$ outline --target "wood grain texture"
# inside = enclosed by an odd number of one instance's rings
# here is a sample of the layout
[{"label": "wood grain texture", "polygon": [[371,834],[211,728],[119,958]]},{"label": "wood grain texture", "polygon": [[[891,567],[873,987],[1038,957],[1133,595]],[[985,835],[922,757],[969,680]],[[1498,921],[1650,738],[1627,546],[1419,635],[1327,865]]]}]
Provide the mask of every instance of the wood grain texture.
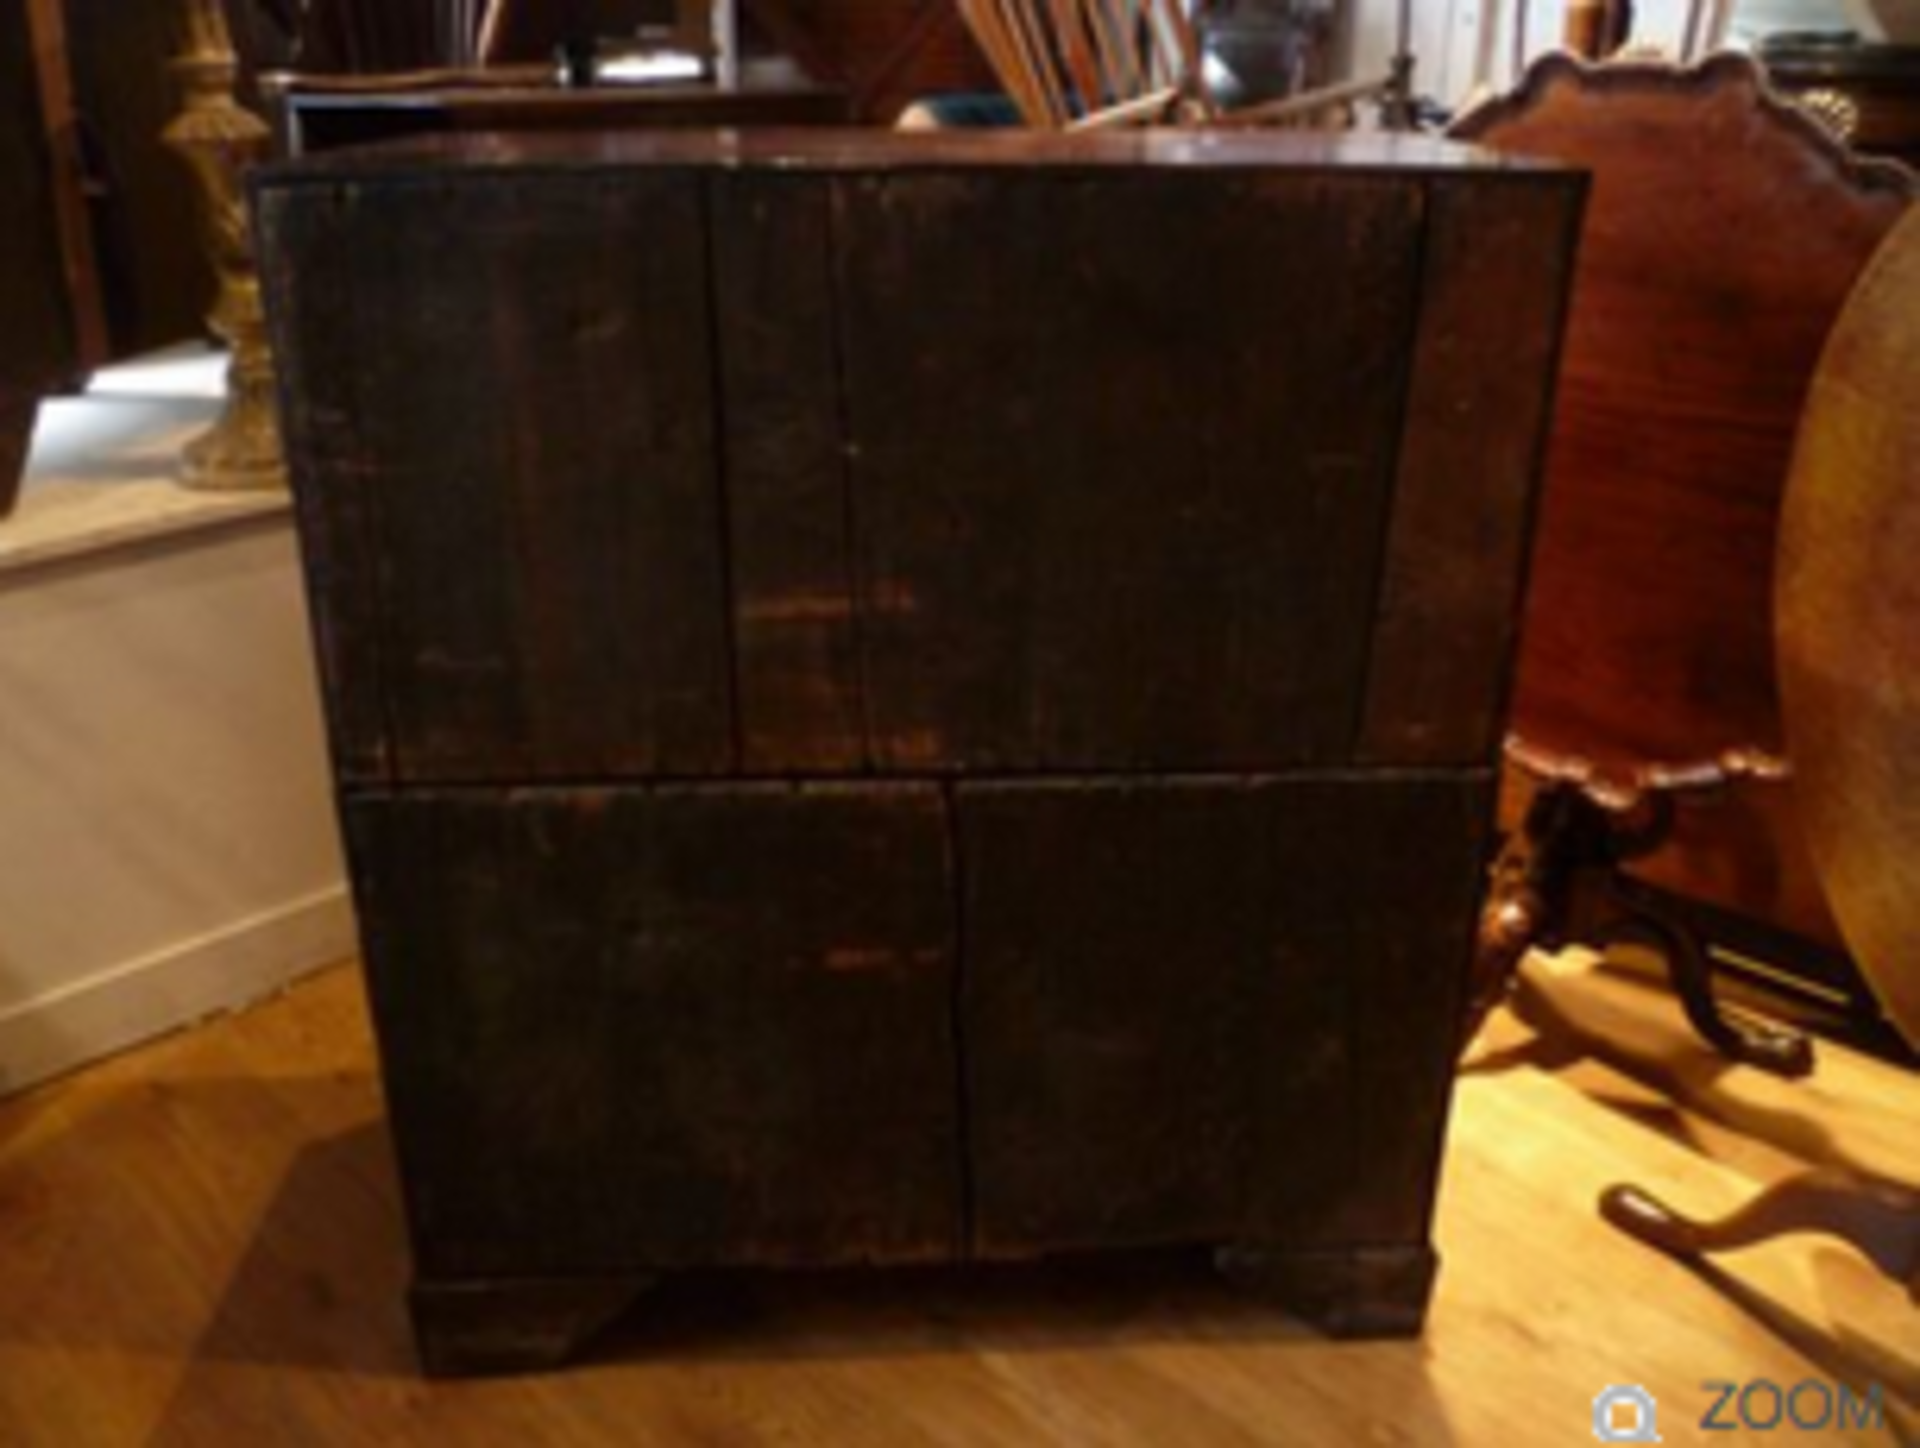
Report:
[{"label": "wood grain texture", "polygon": [[1920,1049],[1920,972],[1913,953],[1920,915],[1920,680],[1915,680],[1913,644],[1920,625],[1920,579],[1906,560],[1920,541],[1920,405],[1920,216],[1917,209],[1894,230],[1866,272],[1836,325],[1813,383],[1784,506],[1776,599],[1783,701],[1808,843],[1848,943],[1881,1004],[1911,1043]]},{"label": "wood grain texture", "polygon": [[1569,1045],[1583,1064],[1567,1068],[1570,1080],[1582,1085],[1612,1074],[1684,1111],[1700,1144],[1759,1180],[1776,1181],[1810,1167],[1837,1170],[1909,1185],[1920,1182],[1916,1169],[1912,1125],[1920,1102],[1920,1075],[1898,1060],[1861,1054],[1827,1042],[1813,1074],[1793,1081],[1763,1070],[1729,1070],[1722,1059],[1704,1050],[1661,987],[1660,962],[1646,952],[1624,947],[1604,955],[1574,948],[1553,957],[1536,952],[1523,969],[1514,997],[1514,1015],[1542,1037]]},{"label": "wood grain texture", "polygon": [[1533,501],[1549,424],[1564,312],[1583,205],[1582,189],[1572,185],[1436,190],[1429,204],[1424,241],[1422,300],[1406,420],[1356,758],[1364,762],[1458,765],[1483,761],[1496,751],[1506,722],[1507,689],[1532,538]]},{"label": "wood grain texture", "polygon": [[1346,180],[1434,179],[1446,184],[1479,184],[1497,177],[1566,181],[1566,167],[1417,134],[1368,132],[1151,129],[1070,134],[965,127],[909,135],[877,127],[830,130],[769,127],[731,131],[642,128],[586,135],[553,131],[430,136],[400,141],[371,152],[330,153],[273,169],[260,183],[269,187],[329,186],[343,179],[362,183],[441,170],[504,173],[604,174],[631,168],[714,167],[819,175],[920,173],[946,169],[1062,175],[1146,169],[1187,174],[1244,171],[1294,173],[1340,170]]},{"label": "wood grain texture", "polygon": [[[1771,94],[1751,62],[1726,54],[1687,70],[1643,63],[1584,68],[1562,57],[1538,63],[1519,92],[1464,117],[1454,134],[1487,146],[1590,166],[1595,179],[1576,279],[1525,618],[1513,723],[1530,745],[1589,760],[1616,778],[1648,765],[1698,765],[1734,748],[1781,749],[1771,595],[1779,516],[1793,441],[1822,345],[1862,267],[1917,194],[1914,175],[1889,164],[1851,158],[1812,117]],[[1635,865],[1635,875],[1814,943],[1837,944],[1831,919],[1806,871],[1790,782],[1766,805],[1689,809],[1673,847]]]},{"label": "wood grain texture", "polygon": [[740,175],[713,182],[714,305],[723,396],[724,465],[730,530],[733,628],[736,641],[742,765],[754,771],[817,771],[865,767],[867,754],[853,567],[849,538],[848,454],[843,439],[840,356],[833,279],[833,231],[827,191],[804,180]]},{"label": "wood grain texture", "polygon": [[928,177],[849,180],[836,187],[867,681],[875,763],[883,769],[1103,768],[1261,768],[1344,756],[1359,706],[1381,531],[1392,475],[1408,320],[1415,295],[1421,190],[1409,181],[1334,177],[1064,179]]},{"label": "wood grain texture", "polygon": [[[260,182],[283,340],[293,351],[302,508],[319,511],[311,582],[326,626],[366,628],[368,651],[330,669],[387,750],[385,776],[340,773],[418,1264],[424,1351],[437,1368],[548,1364],[638,1275],[705,1266],[955,1260],[1146,1244],[1228,1245],[1257,1289],[1296,1285],[1332,1326],[1399,1333],[1419,1324],[1432,1276],[1427,1228],[1486,838],[1494,717],[1543,373],[1452,334],[1503,267],[1529,288],[1495,335],[1544,360],[1578,182],[1564,174],[1410,142],[1188,137],[1056,142],[724,134],[470,138],[315,159]],[[1464,256],[1451,210],[1429,245],[1430,198],[1458,190],[1488,235],[1532,234],[1542,261]],[[1387,721],[1433,721],[1445,768],[1401,769],[1399,737],[1350,764],[1365,710]],[[1492,552],[1433,522],[1437,496],[1468,484]],[[1462,662],[1438,701],[1406,661],[1425,646]],[[1478,450],[1441,453],[1436,431],[1471,403]],[[1435,327],[1417,414],[1406,387],[1424,315]],[[1371,667],[1379,619],[1391,618],[1392,667]],[[1403,575],[1382,610],[1383,554]],[[1445,564],[1448,589],[1407,582]]]},{"label": "wood grain texture", "polygon": [[[1854,1142],[1865,1110],[1894,1160],[1910,1149],[1920,1078],[1833,1048],[1811,1082],[1788,1084],[1707,1062],[1685,1035],[1665,1030],[1661,1048],[1713,1093],[1774,1092],[1730,1130],[1689,1096],[1647,1087],[1501,1019],[1462,1085],[1436,1236],[1447,1260],[1421,1342],[1333,1343],[1183,1259],[1112,1259],[988,1272],[746,1275],[664,1288],[600,1341],[586,1370],[475,1385],[419,1382],[401,1298],[407,1262],[358,972],[342,968],[242,1016],[223,1019],[0,1106],[0,1414],[12,1448],[229,1448],[237,1442],[444,1448],[626,1448],[644,1442],[839,1448],[951,1448],[982,1443],[1117,1448],[1395,1443],[1426,1447],[1588,1439],[1595,1384],[1638,1381],[1657,1396],[1668,1443],[1706,1415],[1712,1377],[1885,1383],[1891,1429],[1853,1437],[1872,1445],[1912,1441],[1920,1398],[1920,1350],[1907,1297],[1818,1237],[1797,1238],[1726,1260],[1721,1278],[1691,1273],[1602,1225],[1592,1202],[1608,1182],[1634,1180],[1701,1211],[1730,1206],[1799,1163],[1764,1140]],[[1644,992],[1641,1026],[1666,1028],[1671,1006]],[[1611,1020],[1598,1039],[1627,1039]]]},{"label": "wood grain texture", "polygon": [[1453,133],[1482,145],[1589,166],[1595,174],[1573,297],[1522,644],[1515,726],[1534,743],[1614,767],[1707,759],[1730,747],[1780,747],[1769,602],[1779,507],[1796,426],[1825,336],[1868,256],[1913,200],[1913,178],[1894,167],[1850,161],[1813,119],[1770,96],[1750,61],[1723,55],[1689,71],[1642,63],[1586,68],[1562,56],[1538,63],[1519,93],[1465,116]]},{"label": "wood grain texture", "polygon": [[1448,1025],[1457,1020],[1491,798],[1487,777],[1423,776],[965,785],[959,790],[967,952],[963,1010],[978,1249],[986,1255],[1034,1253],[1090,1241],[1137,1245],[1189,1240],[1300,1247],[1424,1242],[1452,1062]]},{"label": "wood grain texture", "polygon": [[[1266,794],[1254,780],[1214,784],[1082,782],[966,786],[959,791],[968,961],[963,1003],[971,1146],[975,1167],[975,1246],[982,1255],[1032,1255],[1094,1239],[1122,1246],[1229,1239],[1238,1227],[1241,1181],[1251,1149],[1247,1078],[1265,1023],[1255,1005],[1264,977],[1280,988],[1295,984],[1267,965],[1274,927],[1258,902],[1275,885]],[[1345,1049],[1337,1014],[1300,1012],[1289,1022],[1304,1055]]]},{"label": "wood grain texture", "polygon": [[305,207],[282,192],[259,195],[254,207],[262,285],[280,392],[280,420],[294,502],[322,698],[335,777],[345,782],[382,783],[392,775],[392,753],[379,534],[375,531],[377,474],[367,462],[358,426],[373,404],[359,350],[377,323],[365,314],[355,285],[357,242],[350,211],[344,206]]},{"label": "wood grain texture", "polygon": [[727,89],[710,84],[565,89],[553,82],[552,50],[547,49],[528,75],[509,85],[495,72],[290,77],[283,90],[289,155],[303,155],[445,132],[568,131],[598,134],[625,129],[843,125],[848,121],[849,98],[843,91],[792,80],[790,73],[775,77],[748,61],[737,88]]},{"label": "wood grain texture", "polygon": [[906,785],[617,790],[466,791],[351,800],[346,815],[367,931],[370,977],[421,1273],[427,1281],[644,1271],[714,1262],[807,1263],[948,1258],[958,1238],[959,1164],[950,1006],[954,948],[945,820],[937,790]]},{"label": "wood grain texture", "polygon": [[[340,632],[372,624],[378,641],[339,685],[384,695],[394,780],[419,782],[713,772],[732,763],[733,743],[701,192],[692,179],[659,176],[543,192],[536,206],[517,193],[426,181],[369,199],[349,192],[336,200],[350,244],[303,253],[300,230],[276,231],[273,203],[263,209],[290,350],[325,354],[334,367],[307,366],[286,392],[290,431],[338,428],[331,467],[300,459],[293,476],[306,513],[335,507],[329,483],[350,472],[367,543],[360,564],[339,555],[321,609],[358,594],[373,598],[377,616],[336,621]],[[380,220],[363,225],[353,213],[375,205]]]}]

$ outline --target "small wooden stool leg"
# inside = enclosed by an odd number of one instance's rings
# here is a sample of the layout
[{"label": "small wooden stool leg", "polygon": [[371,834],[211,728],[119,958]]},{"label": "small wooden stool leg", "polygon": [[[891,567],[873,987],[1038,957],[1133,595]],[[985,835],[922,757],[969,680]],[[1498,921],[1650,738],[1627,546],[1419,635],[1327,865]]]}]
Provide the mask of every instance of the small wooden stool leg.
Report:
[{"label": "small wooden stool leg", "polygon": [[1236,1288],[1294,1313],[1334,1338],[1410,1337],[1418,1335],[1423,1326],[1438,1267],[1437,1254],[1426,1244],[1330,1249],[1295,1249],[1236,1243],[1216,1250],[1216,1269]]},{"label": "small wooden stool leg", "polygon": [[529,1372],[557,1367],[572,1357],[597,1333],[626,1309],[657,1280],[646,1274],[575,1278],[416,1282],[410,1291],[410,1305],[421,1364],[428,1375],[442,1377]]}]

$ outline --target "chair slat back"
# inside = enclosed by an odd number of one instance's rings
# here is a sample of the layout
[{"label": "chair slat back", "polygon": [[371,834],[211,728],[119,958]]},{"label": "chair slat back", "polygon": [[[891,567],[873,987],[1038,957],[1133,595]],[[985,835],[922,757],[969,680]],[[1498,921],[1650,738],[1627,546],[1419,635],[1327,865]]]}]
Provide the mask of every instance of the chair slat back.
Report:
[{"label": "chair slat back", "polygon": [[1150,120],[1181,101],[1209,115],[1214,110],[1205,89],[1197,38],[1179,0],[959,0],[964,19],[1026,126],[1059,130]]}]

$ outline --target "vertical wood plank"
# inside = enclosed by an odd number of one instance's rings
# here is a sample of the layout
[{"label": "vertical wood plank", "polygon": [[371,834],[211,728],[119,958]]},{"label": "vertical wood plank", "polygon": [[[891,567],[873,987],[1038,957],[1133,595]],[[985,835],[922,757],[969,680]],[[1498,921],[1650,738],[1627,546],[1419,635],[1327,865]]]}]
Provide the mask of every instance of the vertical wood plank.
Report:
[{"label": "vertical wood plank", "polygon": [[826,188],[815,179],[742,174],[712,179],[715,316],[723,406],[724,460],[729,517],[742,759],[747,769],[817,771],[860,767],[866,757],[847,521],[848,499],[831,265],[832,234]]},{"label": "vertical wood plank", "polygon": [[931,786],[817,786],[428,791],[351,801],[346,812],[360,874],[372,995],[422,1271],[431,1278],[589,1273],[716,1262],[781,1264],[947,1259],[957,1246],[959,1193],[952,1025],[953,918],[944,803]]},{"label": "vertical wood plank", "polygon": [[967,956],[963,994],[977,1250],[1014,1256],[1075,1245],[1202,1241],[1312,1245],[1424,1242],[1483,867],[1490,775],[1472,774],[973,784],[958,790]]},{"label": "vertical wood plank", "polygon": [[359,311],[358,289],[347,285],[357,248],[355,216],[343,197],[320,202],[310,193],[267,188],[256,199],[254,217],[259,237],[263,292],[278,370],[281,422],[335,774],[347,785],[382,783],[392,774],[391,742],[386,701],[385,641],[372,477],[359,428],[374,400],[363,394],[359,353],[368,328]]},{"label": "vertical wood plank", "polygon": [[975,1249],[984,1256],[1029,1254],[1093,1243],[1128,1246],[1230,1237],[1249,1122],[1236,1075],[1254,1041],[1247,996],[1266,938],[1259,907],[1267,864],[1259,793],[1252,785],[1180,785],[1087,781],[966,785],[957,790],[964,881],[962,1036],[967,1044],[970,1155],[974,1165]]},{"label": "vertical wood plank", "polygon": [[1581,212],[1582,185],[1576,177],[1531,177],[1522,182],[1434,187],[1428,210],[1422,308],[1363,719],[1354,752],[1361,763],[1472,764],[1493,758],[1503,726],[1540,469],[1551,414],[1561,331]]},{"label": "vertical wood plank", "polygon": [[287,205],[368,207],[350,255],[332,252],[334,267],[286,279],[313,298],[294,343],[346,354],[362,404],[352,426],[358,454],[344,461],[369,496],[395,777],[401,781],[490,780],[709,773],[732,764],[733,726],[707,305],[705,222],[697,177],[659,173],[596,178],[524,176],[495,186],[460,177],[337,192],[311,187],[288,193]]},{"label": "vertical wood plank", "polygon": [[906,175],[844,180],[838,189],[863,638],[876,764],[885,769],[1250,767],[1343,757],[1357,710],[1400,407],[1405,332],[1414,297],[1420,188],[1406,179],[1309,176],[1038,175],[1012,172],[988,177]]},{"label": "vertical wood plank", "polygon": [[1273,865],[1278,883],[1277,970],[1262,981],[1264,1036],[1254,1077],[1255,1122],[1240,1230],[1251,1241],[1302,1246],[1424,1242],[1435,1192],[1478,909],[1485,880],[1494,775],[1483,772],[1360,774],[1275,792]]}]

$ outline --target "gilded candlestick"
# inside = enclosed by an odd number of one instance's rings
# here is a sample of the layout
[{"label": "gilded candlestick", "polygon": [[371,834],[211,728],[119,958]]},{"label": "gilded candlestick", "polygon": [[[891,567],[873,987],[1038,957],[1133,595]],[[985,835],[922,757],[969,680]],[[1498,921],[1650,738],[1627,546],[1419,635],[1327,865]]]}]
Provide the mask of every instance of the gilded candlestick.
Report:
[{"label": "gilded candlestick", "polygon": [[218,287],[207,325],[231,349],[226,406],[211,428],[184,447],[180,473],[185,486],[210,490],[255,490],[285,488],[286,476],[274,400],[274,367],[267,339],[244,194],[244,174],[271,151],[271,134],[266,124],[239,103],[234,92],[239,67],[219,0],[185,0],[186,46],[170,68],[181,82],[183,109],[162,135],[164,141],[187,160],[198,183],[205,235]]}]

